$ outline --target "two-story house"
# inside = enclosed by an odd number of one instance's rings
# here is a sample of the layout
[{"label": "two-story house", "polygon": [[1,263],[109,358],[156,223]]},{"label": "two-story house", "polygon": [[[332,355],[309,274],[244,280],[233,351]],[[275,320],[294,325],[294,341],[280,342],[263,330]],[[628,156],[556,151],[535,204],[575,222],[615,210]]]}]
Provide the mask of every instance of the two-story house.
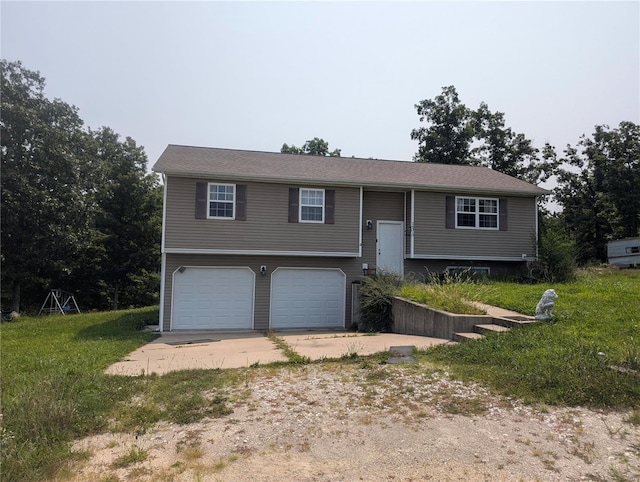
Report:
[{"label": "two-story house", "polygon": [[164,189],[160,330],[257,330],[299,328],[349,328],[352,323],[352,284],[368,274],[383,270],[424,276],[427,271],[438,272],[472,266],[491,275],[521,270],[526,260],[536,258],[537,220],[537,198],[548,191],[485,167],[462,166],[351,158],[339,158],[169,145],[152,169],[162,174]]}]

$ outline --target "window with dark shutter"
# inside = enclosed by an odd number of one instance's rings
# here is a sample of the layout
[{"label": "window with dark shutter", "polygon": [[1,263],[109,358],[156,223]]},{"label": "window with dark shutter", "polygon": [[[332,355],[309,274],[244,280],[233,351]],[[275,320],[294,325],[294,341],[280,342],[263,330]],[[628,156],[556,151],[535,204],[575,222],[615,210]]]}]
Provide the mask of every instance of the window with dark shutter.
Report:
[{"label": "window with dark shutter", "polygon": [[445,225],[447,229],[468,229],[497,230],[506,231],[508,226],[507,221],[507,199],[485,198],[481,198],[462,196],[446,196],[445,221]]},{"label": "window with dark shutter", "polygon": [[195,219],[223,219],[245,221],[247,209],[247,186],[243,185],[196,182],[196,192],[195,215]]}]

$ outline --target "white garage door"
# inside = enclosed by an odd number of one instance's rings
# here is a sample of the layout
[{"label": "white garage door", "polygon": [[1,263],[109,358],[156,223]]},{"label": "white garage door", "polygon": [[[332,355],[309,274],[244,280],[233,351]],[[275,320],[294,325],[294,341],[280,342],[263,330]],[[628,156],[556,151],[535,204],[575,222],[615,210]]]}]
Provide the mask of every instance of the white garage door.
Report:
[{"label": "white garage door", "polygon": [[256,275],[248,268],[206,268],[186,267],[181,273],[179,269],[174,274],[174,283],[172,319],[172,329],[253,329],[254,287]]},{"label": "white garage door", "polygon": [[271,328],[323,328],[327,327],[344,328],[346,275],[341,271],[336,269],[308,269],[278,268],[272,275],[271,298],[271,311],[270,324]]}]

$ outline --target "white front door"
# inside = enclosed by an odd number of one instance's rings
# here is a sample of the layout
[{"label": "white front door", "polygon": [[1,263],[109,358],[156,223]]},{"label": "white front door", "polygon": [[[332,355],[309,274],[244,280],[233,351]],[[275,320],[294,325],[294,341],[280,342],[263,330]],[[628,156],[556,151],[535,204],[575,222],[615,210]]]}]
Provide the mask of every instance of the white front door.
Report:
[{"label": "white front door", "polygon": [[402,275],[404,264],[404,223],[400,221],[377,221],[377,257],[376,261],[377,267],[377,271],[395,272]]}]

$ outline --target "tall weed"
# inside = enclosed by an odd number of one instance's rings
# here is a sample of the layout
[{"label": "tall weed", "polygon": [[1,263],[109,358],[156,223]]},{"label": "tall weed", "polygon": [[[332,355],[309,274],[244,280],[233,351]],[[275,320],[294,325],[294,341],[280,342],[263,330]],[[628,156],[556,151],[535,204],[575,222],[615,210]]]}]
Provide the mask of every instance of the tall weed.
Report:
[{"label": "tall weed", "polygon": [[360,319],[359,330],[367,332],[384,332],[389,330],[391,323],[391,318],[392,298],[398,294],[403,282],[403,277],[396,273],[392,273],[383,272],[372,276],[364,278],[359,292],[360,296]]},{"label": "tall weed", "polygon": [[479,285],[475,282],[471,272],[466,271],[452,274],[446,273],[440,275],[431,272],[427,277],[426,284],[418,283],[407,283],[400,288],[400,296],[416,302],[428,305],[432,308],[458,314],[487,314],[484,310],[480,309],[471,302],[479,297],[479,291],[488,285]]}]

